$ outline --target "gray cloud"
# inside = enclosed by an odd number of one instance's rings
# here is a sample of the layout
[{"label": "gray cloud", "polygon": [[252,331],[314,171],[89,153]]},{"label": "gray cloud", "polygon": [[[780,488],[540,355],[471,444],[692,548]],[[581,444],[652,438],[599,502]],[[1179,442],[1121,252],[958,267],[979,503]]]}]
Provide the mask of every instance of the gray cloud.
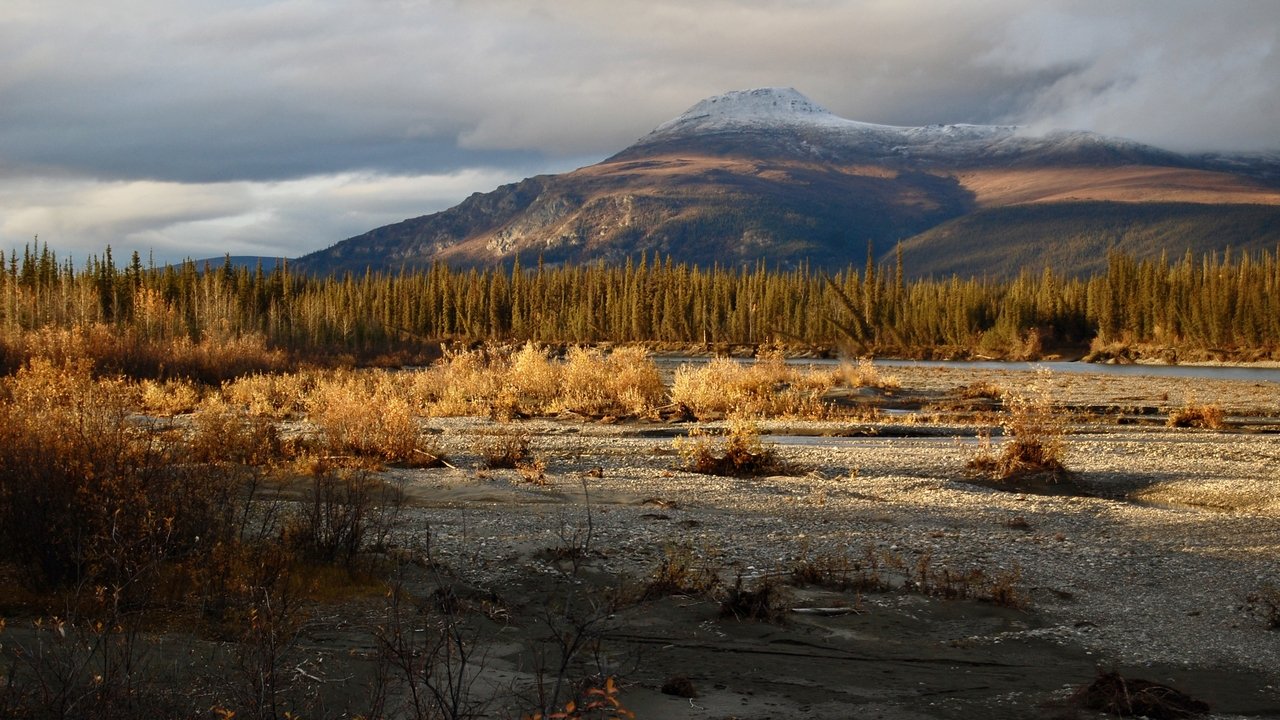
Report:
[{"label": "gray cloud", "polygon": [[1071,4],[1071,14],[1060,8],[1042,8],[1019,16],[1007,28],[1004,41],[985,59],[1000,68],[1040,69],[1067,68],[1059,77],[1030,96],[1025,106],[1009,113],[1013,119],[1043,128],[1070,127],[1129,137],[1177,150],[1280,150],[1280,128],[1273,120],[1280,112],[1280,4],[1261,2],[1212,4],[1182,0],[1164,2]]},{"label": "gray cloud", "polygon": [[[607,156],[709,94],[753,86],[792,85],[843,116],[881,123],[1002,122],[1095,130],[1183,150],[1279,149],[1280,5],[1264,1],[1209,4],[1192,0],[927,2],[923,0],[707,0],[695,4],[667,0],[568,0],[535,4],[512,0],[136,0],[94,4],[70,0],[9,0],[0,39],[0,246],[24,242],[35,232],[69,248],[112,238],[210,254],[194,246],[218,240],[294,253],[321,247],[361,230],[438,208],[493,185],[457,186],[440,178],[514,178]],[[268,186],[303,194],[307,186],[350,177],[404,180],[383,210],[342,207],[350,198],[256,192]],[[451,188],[444,198],[424,188]]]}]

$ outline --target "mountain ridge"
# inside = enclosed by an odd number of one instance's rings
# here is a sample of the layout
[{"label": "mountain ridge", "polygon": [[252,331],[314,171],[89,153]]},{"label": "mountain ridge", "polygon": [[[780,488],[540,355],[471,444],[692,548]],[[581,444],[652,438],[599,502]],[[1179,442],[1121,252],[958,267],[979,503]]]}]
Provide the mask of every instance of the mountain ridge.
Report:
[{"label": "mountain ridge", "polygon": [[[1087,203],[1191,203],[1212,206],[1228,216],[1244,205],[1280,206],[1280,164],[1266,155],[1183,155],[1132,141],[1083,132],[1053,132],[1035,136],[1016,126],[936,125],[916,128],[869,124],[841,118],[791,88],[759,88],[706,98],[605,160],[564,174],[536,176],[469,197],[447,210],[377,228],[296,260],[293,266],[309,272],[416,269],[441,261],[456,265],[488,265],[537,256],[548,262],[616,261],[653,252],[691,263],[749,264],[763,259],[776,266],[843,266],[864,257],[869,244],[877,255],[888,253],[899,243],[912,243],[913,253],[926,256],[969,245],[954,239],[965,225],[954,222],[976,212],[1015,205]],[[1202,231],[1190,223],[1185,244],[1202,246]],[[952,234],[928,231],[952,222]],[[1176,233],[1166,234],[1173,246],[1183,242]]]}]

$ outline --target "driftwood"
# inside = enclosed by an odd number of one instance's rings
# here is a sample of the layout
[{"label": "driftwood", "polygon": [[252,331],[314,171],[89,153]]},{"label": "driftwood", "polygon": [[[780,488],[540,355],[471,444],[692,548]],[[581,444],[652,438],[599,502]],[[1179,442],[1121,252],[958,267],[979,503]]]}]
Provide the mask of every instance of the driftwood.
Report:
[{"label": "driftwood", "polygon": [[1126,678],[1114,672],[1101,672],[1092,683],[1077,692],[1076,699],[1086,708],[1124,717],[1146,717],[1155,720],[1174,720],[1199,716],[1209,712],[1209,705],[1171,687],[1146,680]]}]

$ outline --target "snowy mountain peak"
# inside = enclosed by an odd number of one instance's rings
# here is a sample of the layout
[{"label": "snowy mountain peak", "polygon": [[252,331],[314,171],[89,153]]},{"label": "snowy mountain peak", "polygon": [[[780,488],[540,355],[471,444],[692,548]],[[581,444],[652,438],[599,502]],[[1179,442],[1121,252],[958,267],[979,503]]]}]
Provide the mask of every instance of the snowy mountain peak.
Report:
[{"label": "snowy mountain peak", "polygon": [[704,99],[679,116],[660,125],[636,144],[641,146],[652,145],[673,138],[684,138],[747,131],[770,133],[795,132],[803,134],[808,142],[824,145],[871,144],[887,147],[936,143],[987,142],[1012,135],[1019,129],[1011,126],[941,125],[913,128],[866,123],[839,117],[793,88],[767,87],[729,92]]},{"label": "snowy mountain peak", "polygon": [[623,159],[674,147],[718,153],[777,154],[836,162],[882,162],[919,168],[921,163],[980,164],[1027,162],[1078,164],[1153,162],[1175,165],[1186,162],[1164,152],[1134,142],[1083,132],[1052,132],[1040,135],[1015,125],[946,124],[917,127],[872,124],[839,117],[794,89],[773,87],[735,91],[703,99],[681,115],[661,125],[613,158]]},{"label": "snowy mountain peak", "polygon": [[657,135],[677,130],[709,130],[748,127],[788,125],[821,125],[846,124],[851,122],[840,118],[793,88],[758,88],[730,92],[704,99],[676,118],[657,127],[652,134]]},{"label": "snowy mountain peak", "polygon": [[814,102],[793,88],[758,88],[748,90],[734,91],[702,100],[676,120],[706,117],[718,117],[724,119],[750,120],[768,118],[783,119],[798,115],[831,115],[830,111]]}]

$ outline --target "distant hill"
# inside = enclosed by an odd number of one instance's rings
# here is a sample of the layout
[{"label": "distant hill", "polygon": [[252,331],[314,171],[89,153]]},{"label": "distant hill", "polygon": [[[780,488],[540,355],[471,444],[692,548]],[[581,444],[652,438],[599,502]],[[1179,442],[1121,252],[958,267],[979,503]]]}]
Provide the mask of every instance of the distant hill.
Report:
[{"label": "distant hill", "polygon": [[1006,275],[1048,263],[1068,274],[1096,270],[1110,248],[1143,255],[1223,248],[1275,247],[1276,220],[1280,211],[1280,157],[1272,155],[1183,155],[1124,140],[1075,131],[1034,136],[1015,126],[942,125],[913,128],[869,124],[839,118],[792,89],[765,88],[710,97],[603,162],[564,174],[539,176],[473,195],[453,208],[376,229],[296,260],[295,269],[317,273],[425,268],[435,261],[459,265],[490,265],[520,258],[549,262],[620,261],[646,252],[694,263],[843,266],[864,261],[868,246],[883,259],[901,242],[909,273]]}]

